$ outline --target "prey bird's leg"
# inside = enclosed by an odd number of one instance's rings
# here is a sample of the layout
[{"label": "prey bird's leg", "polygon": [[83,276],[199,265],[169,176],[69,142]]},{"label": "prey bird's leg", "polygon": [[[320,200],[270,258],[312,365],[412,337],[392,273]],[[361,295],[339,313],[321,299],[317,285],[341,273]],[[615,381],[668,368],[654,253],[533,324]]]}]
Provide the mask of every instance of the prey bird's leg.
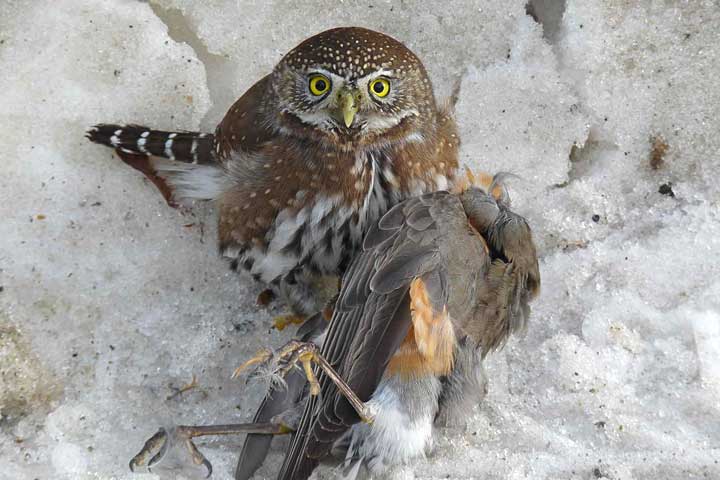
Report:
[{"label": "prey bird's leg", "polygon": [[[167,436],[167,432],[164,428],[160,428],[155,434],[146,441],[140,452],[133,457],[128,466],[133,473],[136,467],[147,465],[148,469],[153,465],[159,462],[164,457],[168,450],[169,444]],[[155,449],[159,450],[147,461],[148,457]]]},{"label": "prey bird's leg", "polygon": [[197,448],[192,439],[198,437],[216,435],[230,435],[250,433],[278,435],[291,433],[292,429],[281,423],[245,423],[243,424],[233,424],[198,426],[178,426],[169,430],[162,428],[146,441],[142,449],[129,463],[130,470],[134,472],[136,467],[146,466],[149,470],[163,459],[172,445],[176,443],[182,443],[188,450],[195,465],[203,465],[207,471],[206,478],[212,475],[212,465]]},{"label": "prey bird's leg", "polygon": [[[312,344],[315,348],[315,352],[312,358],[315,362],[335,384],[337,387],[357,412],[363,422],[370,424],[374,421],[375,414],[368,404],[362,401],[349,386],[332,367],[322,355],[317,351],[316,347]],[[311,395],[312,393],[312,383],[311,381]]]}]

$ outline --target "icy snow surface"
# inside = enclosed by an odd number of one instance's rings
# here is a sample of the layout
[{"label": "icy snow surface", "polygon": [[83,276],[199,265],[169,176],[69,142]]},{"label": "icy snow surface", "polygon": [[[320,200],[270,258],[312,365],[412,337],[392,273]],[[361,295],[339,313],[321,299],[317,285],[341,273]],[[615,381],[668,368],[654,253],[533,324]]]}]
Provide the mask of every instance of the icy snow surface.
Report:
[{"label": "icy snow surface", "polygon": [[[154,0],[148,3],[126,0],[5,0],[0,3],[0,295],[0,479],[154,479],[156,474],[131,474],[126,464],[159,425],[244,421],[252,415],[262,388],[229,379],[233,368],[264,344],[280,345],[290,334],[269,331],[270,312],[254,305],[260,286],[232,274],[215,252],[213,207],[200,205],[187,212],[170,209],[144,177],[120,163],[110,150],[85,141],[84,128],[97,122],[135,122],[168,129],[212,129],[232,102],[301,39],[331,26],[355,24],[385,31],[406,42],[426,62],[440,96],[462,77],[458,115],[463,141],[462,158],[477,169],[518,173],[511,190],[515,207],[533,225],[542,258],[543,288],[526,335],[489,359],[490,394],[464,428],[438,430],[435,451],[426,459],[392,472],[394,478],[572,479],[655,479],[720,478],[720,6],[714,1],[537,0],[529,16],[522,0],[495,2]],[[198,442],[215,467],[214,479],[230,479],[241,438],[228,438]],[[258,476],[272,479],[282,455],[278,446]],[[200,387],[173,396],[195,374]],[[323,466],[321,478],[333,473]]]}]

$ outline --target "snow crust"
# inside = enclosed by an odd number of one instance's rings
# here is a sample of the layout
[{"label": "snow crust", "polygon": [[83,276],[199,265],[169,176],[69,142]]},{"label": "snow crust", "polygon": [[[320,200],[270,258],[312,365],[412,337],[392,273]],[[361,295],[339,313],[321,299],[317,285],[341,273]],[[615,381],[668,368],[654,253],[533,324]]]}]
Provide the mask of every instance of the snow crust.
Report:
[{"label": "snow crust", "polygon": [[[133,122],[165,129],[213,129],[231,103],[302,39],[328,27],[354,24],[382,30],[404,41],[425,61],[440,97],[462,81],[457,111],[465,161],[478,170],[511,172],[521,177],[510,184],[515,209],[530,219],[542,257],[543,292],[535,304],[527,334],[487,360],[491,392],[465,427],[438,430],[435,450],[428,458],[390,473],[390,478],[579,479],[720,478],[720,137],[720,10],[714,1],[684,2],[589,0],[531,1],[529,16],[524,1],[488,2],[153,0],[148,3],[126,0],[12,0],[0,6],[0,192],[0,479],[154,479],[156,474],[130,474],[126,463],[161,425],[242,422],[252,417],[263,387],[230,380],[232,370],[261,346],[282,344],[291,333],[269,330],[270,318],[279,311],[254,305],[260,286],[231,272],[215,252],[214,211],[203,204],[184,211],[170,209],[147,180],[118,161],[108,149],[88,144],[82,133],[95,122]],[[229,437],[197,443],[215,467],[214,479],[231,478],[241,439]],[[272,479],[282,455],[280,441],[258,476]],[[175,394],[196,375],[199,387]],[[336,472],[326,465],[317,476],[328,479]]]}]

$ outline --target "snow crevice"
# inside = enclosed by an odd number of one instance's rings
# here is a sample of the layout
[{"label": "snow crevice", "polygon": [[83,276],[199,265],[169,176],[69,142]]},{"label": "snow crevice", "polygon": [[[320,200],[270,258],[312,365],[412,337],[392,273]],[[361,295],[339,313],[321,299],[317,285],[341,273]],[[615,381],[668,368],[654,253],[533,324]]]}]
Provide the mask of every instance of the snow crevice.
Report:
[{"label": "snow crevice", "polygon": [[194,29],[190,19],[178,8],[166,8],[154,2],[150,2],[150,7],[160,21],[166,25],[170,38],[179,43],[185,43],[193,50],[197,58],[204,67],[208,89],[211,101],[211,106],[201,121],[201,127],[210,131],[214,130],[215,124],[210,123],[217,118],[221,118],[230,106],[227,101],[228,93],[224,87],[227,83],[226,79],[234,75],[235,69],[229,59],[225,56],[211,53],[207,46]]},{"label": "snow crevice", "polygon": [[558,41],[562,25],[562,21],[566,6],[566,0],[529,0],[525,7],[526,13],[534,19],[539,24],[543,26],[543,37],[552,45]]}]

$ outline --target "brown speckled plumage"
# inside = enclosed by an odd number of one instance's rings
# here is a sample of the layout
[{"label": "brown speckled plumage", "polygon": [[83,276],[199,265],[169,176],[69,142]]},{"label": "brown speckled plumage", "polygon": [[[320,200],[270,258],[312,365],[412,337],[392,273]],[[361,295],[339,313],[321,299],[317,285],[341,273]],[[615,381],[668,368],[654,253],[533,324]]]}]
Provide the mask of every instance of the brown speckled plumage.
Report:
[{"label": "brown speckled plumage", "polygon": [[[429,79],[420,60],[401,43],[381,33],[354,27],[333,29],[311,37],[289,52],[269,75],[257,82],[232,106],[213,135],[161,133],[139,127],[100,125],[88,133],[93,141],[113,146],[123,152],[169,157],[176,161],[148,160],[158,175],[166,180],[175,197],[216,199],[219,209],[219,240],[221,252],[256,278],[277,287],[297,312],[308,313],[316,308],[306,281],[314,274],[340,274],[359,247],[365,232],[384,212],[403,199],[434,190],[451,188],[456,181],[458,141],[455,123],[448,108],[438,108]],[[316,96],[309,87],[311,77],[320,76],[326,91]],[[381,97],[371,90],[374,83],[387,81],[388,89]],[[179,135],[193,135],[181,144]]]}]

